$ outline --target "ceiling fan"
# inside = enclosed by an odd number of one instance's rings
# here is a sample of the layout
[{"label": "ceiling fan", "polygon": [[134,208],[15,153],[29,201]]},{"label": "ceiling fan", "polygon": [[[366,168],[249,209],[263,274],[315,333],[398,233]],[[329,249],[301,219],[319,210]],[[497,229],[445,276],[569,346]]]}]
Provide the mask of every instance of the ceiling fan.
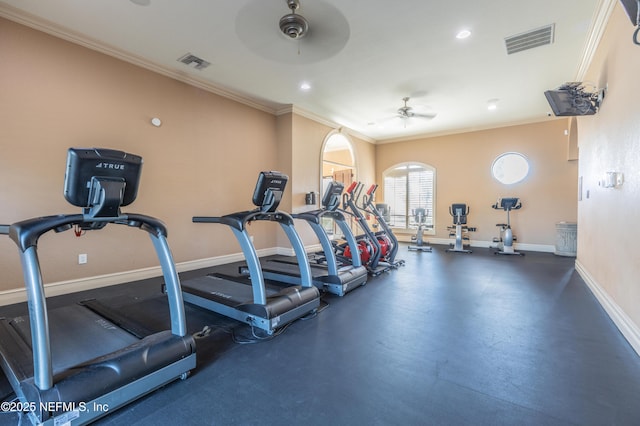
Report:
[{"label": "ceiling fan", "polygon": [[[341,11],[334,5],[335,1],[327,0],[280,0],[276,1],[252,0],[245,0],[237,15],[235,23],[236,34],[242,43],[254,53],[264,58],[282,64],[306,65],[318,62],[335,56],[345,47],[350,38],[350,28],[349,23]],[[287,8],[290,12],[283,16]]]},{"label": "ceiling fan", "polygon": [[414,117],[419,118],[432,119],[436,117],[437,113],[432,112],[426,113],[422,113],[414,112],[413,107],[406,105],[410,99],[408,96],[403,98],[404,105],[397,110],[397,116],[405,121],[405,128],[406,126],[406,120]]}]

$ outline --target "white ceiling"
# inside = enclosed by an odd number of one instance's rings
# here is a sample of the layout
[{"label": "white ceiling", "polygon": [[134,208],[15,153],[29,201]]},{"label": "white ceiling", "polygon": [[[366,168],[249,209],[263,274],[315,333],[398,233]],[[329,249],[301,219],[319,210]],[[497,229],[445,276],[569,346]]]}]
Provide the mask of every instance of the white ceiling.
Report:
[{"label": "white ceiling", "polygon": [[[277,28],[280,17],[290,12],[283,0],[93,0],[0,0],[0,15],[20,22],[274,113],[294,110],[353,130],[376,141],[390,141],[424,135],[445,134],[549,119],[550,108],[542,92],[583,76],[603,8],[610,8],[613,0],[467,0],[445,1],[409,0],[302,0],[298,12],[310,22],[310,35],[298,41],[286,39]],[[504,38],[551,24],[555,24],[554,43],[507,56]],[[404,121],[394,116],[406,95],[417,112],[437,112],[433,120],[414,118]],[[212,63],[207,69],[197,71],[176,60],[189,52]],[[473,32],[469,38],[460,40],[455,37],[462,28]],[[490,112],[486,106],[491,99],[498,99],[496,110]],[[303,81],[312,87],[306,93],[298,88]]]}]

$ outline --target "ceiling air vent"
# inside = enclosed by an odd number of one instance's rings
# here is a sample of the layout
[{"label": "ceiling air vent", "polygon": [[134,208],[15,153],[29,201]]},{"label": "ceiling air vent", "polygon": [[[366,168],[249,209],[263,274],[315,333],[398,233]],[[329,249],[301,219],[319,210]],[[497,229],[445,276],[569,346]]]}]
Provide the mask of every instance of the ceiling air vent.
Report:
[{"label": "ceiling air vent", "polygon": [[555,23],[547,26],[516,35],[504,38],[508,55],[518,52],[553,43],[554,39],[554,35]]},{"label": "ceiling air vent", "polygon": [[190,53],[188,53],[177,59],[178,61],[190,67],[198,70],[202,70],[210,65],[210,63]]}]

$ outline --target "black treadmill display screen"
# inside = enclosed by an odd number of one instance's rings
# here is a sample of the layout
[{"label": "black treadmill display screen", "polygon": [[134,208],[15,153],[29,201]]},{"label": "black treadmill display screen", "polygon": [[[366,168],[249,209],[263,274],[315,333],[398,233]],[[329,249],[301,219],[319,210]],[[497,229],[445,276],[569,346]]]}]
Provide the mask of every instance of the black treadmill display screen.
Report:
[{"label": "black treadmill display screen", "polygon": [[252,199],[254,205],[263,208],[268,206],[268,211],[272,212],[276,210],[282,197],[285,188],[288,181],[288,176],[282,173],[274,171],[262,171],[259,176]]},{"label": "black treadmill display screen", "polygon": [[69,148],[68,153],[64,189],[64,196],[71,204],[81,207],[90,206],[91,178],[104,178],[112,180],[121,180],[125,183],[121,206],[125,206],[130,204],[136,199],[142,164],[142,157],[115,150],[91,148],[87,149],[75,148]]}]

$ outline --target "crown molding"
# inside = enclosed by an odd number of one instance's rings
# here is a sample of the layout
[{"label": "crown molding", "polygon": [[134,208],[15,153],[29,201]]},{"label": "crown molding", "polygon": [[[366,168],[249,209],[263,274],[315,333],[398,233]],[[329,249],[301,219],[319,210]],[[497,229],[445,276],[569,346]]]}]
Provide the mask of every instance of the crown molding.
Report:
[{"label": "crown molding", "polygon": [[309,119],[318,123],[349,134],[349,135],[357,138],[369,143],[374,144],[378,143],[377,140],[365,135],[333,121],[327,119],[314,113],[294,105],[289,105],[276,111],[274,115],[279,116],[286,114],[292,113]]},{"label": "crown molding", "polygon": [[599,4],[594,13],[583,50],[574,82],[575,81],[582,81],[587,73],[606,28],[607,24],[617,2],[617,0],[600,0]]},{"label": "crown molding", "polygon": [[565,120],[569,117],[553,117],[536,118],[528,120],[522,120],[499,124],[492,124],[484,126],[477,126],[453,130],[447,130],[436,132],[426,133],[403,137],[378,140],[376,144],[384,144],[406,142],[417,140],[421,140],[467,133],[495,130],[509,127],[540,123],[556,120]]},{"label": "crown molding", "polygon": [[218,86],[204,80],[157,64],[95,40],[83,35],[69,30],[43,19],[16,9],[10,6],[0,4],[0,16],[17,23],[34,29],[75,44],[112,57],[203,90],[240,103],[261,111],[278,116],[288,113],[294,113],[335,129],[342,128],[351,135],[374,145],[376,140],[341,125],[318,115],[293,105],[288,105],[284,108],[280,108],[271,103],[262,103],[252,98]]},{"label": "crown molding", "polygon": [[95,40],[81,34],[69,30],[43,19],[16,9],[7,5],[0,4],[0,16],[17,23],[45,33],[72,43],[112,57],[184,83],[248,106],[274,115],[277,109],[273,106],[262,103],[252,98],[215,85],[203,80],[157,64]]},{"label": "crown molding", "polygon": [[[282,108],[276,104],[268,102],[262,102],[251,97],[213,84],[204,80],[157,64],[95,40],[81,34],[76,33],[43,19],[16,9],[11,6],[0,3],[0,16],[12,21],[56,37],[112,57],[214,94],[237,102],[261,111],[278,116],[290,113],[294,113],[334,129],[338,129],[366,142],[373,144],[385,144],[469,132],[536,122],[544,120],[530,120],[517,123],[510,123],[503,126],[490,126],[479,128],[470,128],[387,139],[375,139],[311,112],[294,105],[288,105]],[[598,6],[595,10],[587,38],[576,74],[575,81],[582,81],[593,59],[617,0],[599,0]]]}]

